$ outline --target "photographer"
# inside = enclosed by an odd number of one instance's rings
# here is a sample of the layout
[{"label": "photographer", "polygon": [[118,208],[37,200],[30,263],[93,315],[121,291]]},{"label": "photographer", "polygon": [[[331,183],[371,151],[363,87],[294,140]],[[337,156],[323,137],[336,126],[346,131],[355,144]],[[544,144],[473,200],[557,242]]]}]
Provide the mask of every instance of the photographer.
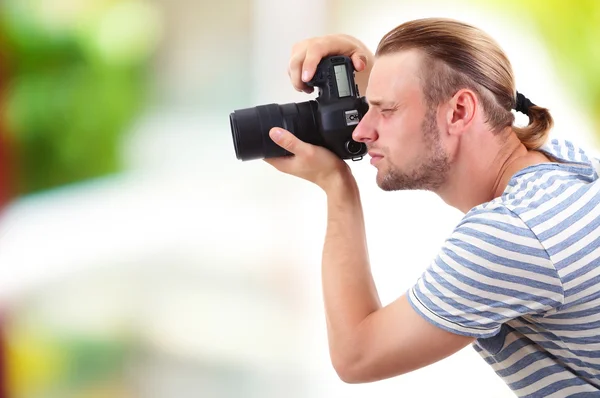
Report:
[{"label": "photographer", "polygon": [[[278,170],[316,183],[327,195],[328,222],[322,260],[322,277],[331,361],[341,379],[350,383],[370,382],[396,376],[432,364],[471,344],[519,397],[600,396],[600,200],[596,161],[571,143],[546,139],[553,122],[547,109],[533,104],[516,90],[510,62],[495,41],[479,29],[457,21],[445,19],[421,19],[402,24],[383,37],[374,55],[357,39],[344,35],[330,35],[302,41],[294,46],[288,70],[295,89],[312,92],[308,84],[321,58],[333,54],[349,55],[357,72],[358,85],[370,107],[353,132],[354,140],[366,144],[372,165],[377,168],[377,183],[382,190],[429,190],[466,214],[423,275],[406,294],[382,308],[370,270],[362,208],[357,184],[347,164],[327,149],[304,142],[279,127],[271,129],[270,138],[295,156],[264,159]],[[526,127],[515,127],[512,109],[530,116]]]}]

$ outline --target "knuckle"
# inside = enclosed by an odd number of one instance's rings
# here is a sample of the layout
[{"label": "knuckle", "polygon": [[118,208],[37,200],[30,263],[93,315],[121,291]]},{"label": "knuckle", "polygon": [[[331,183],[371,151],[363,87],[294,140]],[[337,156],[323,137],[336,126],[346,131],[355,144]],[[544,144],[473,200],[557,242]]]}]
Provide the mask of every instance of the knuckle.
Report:
[{"label": "knuckle", "polygon": [[308,158],[310,159],[315,157],[316,155],[316,149],[315,147],[311,145],[312,146],[307,146],[304,151],[304,155]]},{"label": "knuckle", "polygon": [[305,40],[301,40],[303,41],[298,41],[293,44],[292,47],[292,54],[297,52],[300,51],[301,47],[305,46]]},{"label": "knuckle", "polygon": [[293,146],[293,141],[288,138],[285,138],[280,141],[280,145],[285,149],[289,151],[290,151],[293,149],[294,145]]},{"label": "knuckle", "polygon": [[294,52],[290,57],[288,65],[289,70],[290,69],[294,69],[297,65],[299,62],[301,58],[301,53],[298,52]]},{"label": "knuckle", "polygon": [[326,47],[326,43],[324,38],[317,38],[313,43],[310,48],[311,54],[317,55],[322,53]]}]

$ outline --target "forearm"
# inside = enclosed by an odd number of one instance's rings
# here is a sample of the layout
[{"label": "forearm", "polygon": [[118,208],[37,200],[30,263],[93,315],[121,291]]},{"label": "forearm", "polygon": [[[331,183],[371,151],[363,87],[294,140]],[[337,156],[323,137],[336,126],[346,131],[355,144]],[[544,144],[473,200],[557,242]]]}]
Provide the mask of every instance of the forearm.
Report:
[{"label": "forearm", "polygon": [[322,259],[322,279],[330,353],[334,366],[337,370],[358,359],[359,352],[356,340],[358,327],[368,315],[381,308],[380,302],[370,269],[365,230],[364,218],[358,188],[353,176],[347,176],[338,181],[336,186],[327,190],[328,221]]}]

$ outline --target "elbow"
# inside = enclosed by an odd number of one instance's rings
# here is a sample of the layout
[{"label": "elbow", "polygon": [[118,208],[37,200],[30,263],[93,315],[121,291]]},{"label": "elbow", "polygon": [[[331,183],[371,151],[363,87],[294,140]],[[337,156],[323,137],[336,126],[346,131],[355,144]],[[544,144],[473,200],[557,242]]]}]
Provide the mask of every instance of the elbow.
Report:
[{"label": "elbow", "polygon": [[344,358],[332,358],[332,364],[335,371],[338,376],[344,383],[351,384],[356,384],[365,383],[373,381],[368,376],[364,366],[361,365],[361,361],[352,359]]},{"label": "elbow", "polygon": [[368,383],[381,380],[379,373],[379,356],[374,346],[367,337],[366,332],[368,323],[363,322],[355,332],[344,340],[337,339],[335,344],[330,346],[330,356],[332,364],[338,376],[344,383],[351,384],[357,384]]},{"label": "elbow", "polygon": [[348,384],[357,384],[364,383],[367,382],[363,380],[355,374],[347,371],[345,370],[341,371],[337,369],[336,368],[336,372],[340,380]]},{"label": "elbow", "polygon": [[334,362],[334,368],[340,380],[348,384],[357,384],[361,383],[360,378],[356,371],[353,370],[350,366],[338,364],[336,365]]}]

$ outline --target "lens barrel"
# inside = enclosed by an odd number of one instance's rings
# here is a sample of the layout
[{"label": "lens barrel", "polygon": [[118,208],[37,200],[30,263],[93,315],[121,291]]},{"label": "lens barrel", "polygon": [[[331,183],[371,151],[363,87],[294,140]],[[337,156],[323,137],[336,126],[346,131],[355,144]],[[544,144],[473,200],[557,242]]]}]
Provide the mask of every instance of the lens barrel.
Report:
[{"label": "lens barrel", "polygon": [[291,132],[301,140],[316,145],[322,145],[323,141],[318,132],[315,118],[317,107],[316,100],[298,103],[290,103],[281,105],[275,104],[262,105],[255,107],[236,110],[230,114],[230,122],[235,151],[237,159],[244,161],[290,155],[290,153],[273,142],[269,136],[270,129],[274,127],[281,127]]}]

